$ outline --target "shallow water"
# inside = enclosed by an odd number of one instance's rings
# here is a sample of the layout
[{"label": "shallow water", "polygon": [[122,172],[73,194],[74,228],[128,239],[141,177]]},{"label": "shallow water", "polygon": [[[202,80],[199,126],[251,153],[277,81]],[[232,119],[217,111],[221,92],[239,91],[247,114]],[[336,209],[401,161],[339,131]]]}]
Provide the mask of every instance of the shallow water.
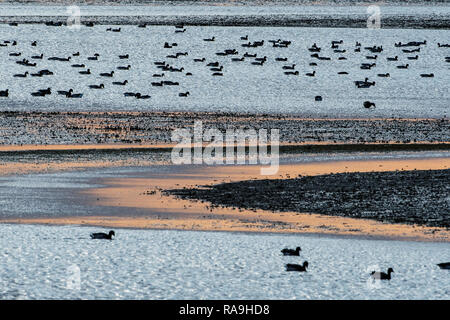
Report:
[{"label": "shallow water", "polygon": [[[43,218],[81,216],[101,216],[106,214],[113,216],[142,216],[148,215],[148,210],[137,208],[127,208],[96,205],[96,201],[85,190],[91,188],[99,188],[105,185],[107,179],[122,178],[141,178],[158,176],[163,179],[171,174],[177,174],[182,178],[186,172],[187,165],[173,166],[168,164],[170,160],[166,158],[166,162],[161,162],[157,165],[112,167],[71,170],[60,172],[13,175],[0,177],[0,218]],[[449,157],[449,152],[443,151],[439,152],[405,152],[379,153],[356,153],[341,154],[337,153],[323,154],[289,154],[280,156],[280,163],[298,163],[303,164],[336,161],[369,160],[432,159],[436,158]],[[151,162],[152,158],[148,157],[146,161]],[[145,156],[141,156],[143,161]]]},{"label": "shallow water", "polygon": [[[104,231],[100,228],[35,226],[31,225],[1,225],[0,226],[0,298],[5,299],[221,299],[450,299],[450,275],[448,270],[440,270],[435,264],[450,259],[450,248],[448,244],[355,239],[334,237],[207,232],[194,232],[139,230],[116,230],[117,237],[114,241],[89,240],[89,232]],[[369,273],[379,268],[384,271],[389,267],[394,267],[393,280],[383,282],[370,280]],[[307,273],[286,272],[283,267],[287,263],[301,263],[308,259],[310,267]],[[280,251],[283,247],[295,247],[300,245],[303,251],[300,257],[282,257]]]},{"label": "shallow water", "polygon": [[[446,43],[450,34],[448,30],[379,30],[357,29],[273,27],[188,27],[186,33],[174,34],[174,26],[154,26],[143,29],[136,26],[123,26],[120,33],[104,32],[108,26],[82,27],[79,31],[42,25],[20,25],[16,27],[0,24],[0,40],[18,40],[18,46],[0,47],[0,91],[9,88],[10,98],[0,98],[1,110],[80,111],[128,110],[219,111],[281,113],[300,113],[305,115],[347,117],[440,117],[448,115],[450,74],[444,58],[450,55],[450,49],[437,47],[436,42]],[[360,64],[373,62],[364,57],[370,53],[363,49],[361,54],[353,52],[355,41],[361,42],[363,46],[383,45],[384,50],[375,62],[377,66],[371,70],[360,70]],[[165,72],[165,80],[180,82],[179,86],[152,87],[151,82],[161,81],[151,75],[162,72],[152,62],[165,61],[177,68],[184,68],[183,72]],[[250,41],[278,39],[292,40],[290,48],[274,48],[269,44],[255,49],[241,47],[239,37],[248,34]],[[407,56],[417,55],[402,53],[401,48],[395,48],[393,43],[426,40],[429,45],[422,47],[418,60],[407,60]],[[268,59],[264,66],[251,65],[252,59],[241,62],[232,62],[230,57],[240,57],[246,51]],[[194,62],[193,58],[203,58],[208,62],[219,61],[223,66],[224,77],[214,77],[205,63]],[[331,61],[318,61],[311,58],[307,48],[314,43],[323,48],[320,55],[333,57]],[[13,78],[15,73],[36,72],[42,69],[49,69],[54,72],[54,76]],[[44,53],[44,60],[32,60],[39,65],[33,68],[17,65],[15,61]],[[366,78],[376,82],[376,86],[366,89],[357,89],[352,81]],[[56,90],[69,90],[84,94],[83,99],[69,99],[56,94]],[[73,63],[84,63],[91,69],[92,75],[86,76],[78,74],[79,69],[69,67]],[[331,40],[344,39],[341,49],[348,50],[345,54],[334,53],[330,46]],[[300,76],[287,76],[283,74],[282,65],[295,64]],[[45,60],[50,56],[67,57],[78,51],[81,57],[72,57],[71,63]],[[123,92],[138,92],[151,95],[151,99],[141,100],[123,96]],[[54,94],[44,97],[32,97],[30,92],[51,87]],[[235,47],[239,52],[238,56],[219,57],[215,53]],[[368,110],[363,107],[364,100],[376,102],[376,109]],[[179,52],[188,52],[188,56],[171,59],[165,56]],[[91,90],[87,85],[105,83],[105,90]],[[165,42],[175,42],[179,45],[171,49],[162,49]],[[114,78],[99,77],[99,73],[115,71]],[[128,80],[128,86],[114,86],[110,82]],[[99,61],[88,61],[86,57],[100,53]],[[127,72],[115,68],[129,64],[133,67]],[[434,73],[435,78],[421,78],[420,73]],[[399,56],[399,62],[387,62],[386,57]],[[391,78],[378,78],[376,74],[390,72]],[[118,55],[129,53],[130,60],[119,60]],[[407,63],[411,66],[402,71],[395,66]],[[276,62],[275,57],[288,57],[288,62]],[[22,52],[21,57],[9,57],[10,52]],[[179,97],[179,92],[190,92],[189,98]],[[311,78],[304,75],[316,69],[316,76]],[[323,96],[323,102],[314,102],[315,95]],[[212,36],[217,37],[215,42],[201,41]],[[38,41],[38,47],[29,46],[34,39]],[[348,58],[344,61],[336,60],[342,55]],[[341,71],[347,71],[350,75],[337,75]],[[313,61],[318,63],[317,67],[308,66]],[[191,72],[193,76],[186,76],[185,72]]]}]

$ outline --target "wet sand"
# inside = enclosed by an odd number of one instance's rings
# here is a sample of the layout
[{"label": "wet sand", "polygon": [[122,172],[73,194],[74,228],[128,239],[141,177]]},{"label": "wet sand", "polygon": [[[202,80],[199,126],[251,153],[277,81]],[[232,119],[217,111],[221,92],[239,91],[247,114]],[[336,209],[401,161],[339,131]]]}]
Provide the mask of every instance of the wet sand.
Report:
[{"label": "wet sand", "polygon": [[[450,241],[450,232],[447,228],[430,227],[408,224],[388,224],[372,220],[325,216],[325,215],[291,212],[276,213],[263,210],[247,210],[212,206],[207,202],[183,200],[164,194],[163,190],[171,189],[190,188],[227,182],[232,182],[255,179],[267,179],[267,176],[260,176],[260,166],[191,166],[187,167],[177,167],[170,173],[166,172],[147,174],[141,178],[125,178],[107,179],[101,182],[107,186],[83,191],[95,204],[105,206],[105,215],[100,216],[27,219],[5,219],[0,222],[19,223],[94,225],[108,227],[195,230],[298,233],[314,233],[425,241]],[[281,165],[279,173],[270,178],[274,179],[342,172],[357,172],[411,170],[437,170],[450,168],[450,158],[436,158],[435,159],[348,161]],[[107,206],[123,207],[123,216],[108,216]],[[146,215],[134,216],[126,212],[131,208],[143,209]]]}]

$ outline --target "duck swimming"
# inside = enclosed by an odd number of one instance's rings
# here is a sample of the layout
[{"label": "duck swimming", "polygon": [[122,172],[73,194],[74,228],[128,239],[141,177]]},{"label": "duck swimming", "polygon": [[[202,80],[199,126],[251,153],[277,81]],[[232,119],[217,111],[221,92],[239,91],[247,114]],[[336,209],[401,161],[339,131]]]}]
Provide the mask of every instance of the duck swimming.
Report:
[{"label": "duck swimming", "polygon": [[307,270],[308,265],[309,265],[307,261],[306,261],[302,264],[304,265],[294,264],[287,264],[286,267],[286,271],[306,272]]},{"label": "duck swimming", "polygon": [[380,280],[391,280],[391,273],[392,273],[395,271],[391,268],[390,267],[387,271],[387,273],[381,272],[377,272],[373,271],[371,274],[372,278]]},{"label": "duck swimming", "polygon": [[445,262],[447,263],[442,263],[436,264],[442,269],[450,270],[450,262]]},{"label": "duck swimming", "polygon": [[286,248],[281,250],[282,254],[286,256],[299,256],[300,254],[301,249],[302,248],[298,247],[294,250],[295,249],[290,249]]},{"label": "duck swimming", "polygon": [[94,89],[104,89],[104,85],[103,83],[99,85],[89,85],[89,88]]},{"label": "duck swimming", "polygon": [[91,239],[103,239],[112,240],[113,235],[115,238],[115,233],[112,229],[108,234],[104,233],[94,233],[90,234]]},{"label": "duck swimming", "polygon": [[122,85],[123,86],[127,84],[128,82],[129,81],[125,80],[122,82],[112,82],[113,85]]}]

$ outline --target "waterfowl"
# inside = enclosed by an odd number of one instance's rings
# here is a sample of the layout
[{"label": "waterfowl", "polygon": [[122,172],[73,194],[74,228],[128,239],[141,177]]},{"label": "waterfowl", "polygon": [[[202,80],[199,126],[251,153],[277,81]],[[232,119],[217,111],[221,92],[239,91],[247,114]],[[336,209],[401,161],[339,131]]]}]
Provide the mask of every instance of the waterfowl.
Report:
[{"label": "waterfowl", "polygon": [[398,56],[394,56],[396,57],[387,57],[387,61],[398,61]]},{"label": "waterfowl", "polygon": [[418,60],[418,55],[414,56],[407,57],[408,60]]},{"label": "waterfowl", "polygon": [[409,64],[405,64],[407,65],[400,65],[396,67],[399,69],[407,69],[409,66]]},{"label": "waterfowl", "polygon": [[289,59],[285,58],[277,57],[276,59],[275,57],[275,61],[278,61],[285,62]]},{"label": "waterfowl", "polygon": [[203,58],[199,59],[201,58],[194,58],[194,60],[193,58],[194,62],[203,62],[207,59]]},{"label": "waterfowl", "polygon": [[371,60],[376,60],[378,56],[376,55],[372,56],[366,56],[366,59]]},{"label": "waterfowl", "polygon": [[406,49],[401,50],[405,53],[416,53],[420,52],[420,48],[416,48],[417,49],[415,49],[410,50]]},{"label": "waterfowl", "polygon": [[188,90],[187,92],[183,93],[179,93],[179,96],[182,97],[186,97],[190,94]]},{"label": "waterfowl", "polygon": [[339,57],[338,60],[347,60],[347,58],[345,57]]},{"label": "waterfowl", "polygon": [[174,72],[183,72],[184,68],[185,67],[179,68],[175,68],[171,67],[170,66],[169,71]]},{"label": "waterfowl", "polygon": [[338,75],[348,75],[348,72],[342,71],[343,72],[338,72]]},{"label": "waterfowl", "polygon": [[162,88],[163,84],[163,81],[159,81],[161,82],[151,82],[151,85],[154,86],[161,86]]},{"label": "waterfowl", "polygon": [[434,77],[434,74],[432,73],[428,74],[421,74],[420,76],[424,78],[430,78]]},{"label": "waterfowl", "polygon": [[339,49],[336,49],[335,48],[334,53],[346,53],[346,50],[342,49],[343,50]]},{"label": "waterfowl", "polygon": [[98,61],[98,59],[99,55],[93,55],[95,56],[91,56],[87,58],[87,60],[92,61]]},{"label": "waterfowl", "polygon": [[354,49],[354,52],[361,52],[361,48],[357,47],[359,48]]},{"label": "waterfowl", "polygon": [[282,69],[287,70],[291,70],[295,69],[296,64],[291,64],[293,65],[288,66],[290,65],[286,65],[282,67]]},{"label": "waterfowl", "polygon": [[366,77],[365,81],[354,81],[355,85],[359,88],[368,88],[375,85],[376,84],[375,81],[371,82],[370,83]]},{"label": "waterfowl", "polygon": [[385,73],[383,74],[379,74],[376,76],[381,77],[390,77],[390,74],[389,73]]},{"label": "waterfowl", "polygon": [[450,262],[445,262],[447,263],[441,263],[437,264],[441,269],[445,269],[450,270]]},{"label": "waterfowl", "polygon": [[16,57],[21,56],[21,54],[19,51],[18,53],[14,52],[13,53],[9,53],[9,56]]},{"label": "waterfowl", "polygon": [[296,247],[296,249],[290,249],[286,248],[281,250],[282,254],[286,256],[299,256],[300,254],[301,249],[300,247]]},{"label": "waterfowl", "polygon": [[255,58],[255,61],[265,61],[263,62],[267,61],[267,56],[265,56],[261,58]]},{"label": "waterfowl", "polygon": [[257,57],[257,54],[249,54],[247,51],[244,55],[244,57],[253,58]]},{"label": "waterfowl", "polygon": [[211,75],[213,76],[223,76],[223,73],[217,72],[216,72]]},{"label": "waterfowl", "polygon": [[380,280],[391,280],[391,273],[392,273],[395,271],[391,268],[390,267],[387,271],[387,273],[381,272],[377,272],[373,271],[371,274],[372,278]]},{"label": "waterfowl", "polygon": [[129,70],[131,67],[131,65],[127,65],[129,66],[120,66],[116,68],[119,70]]},{"label": "waterfowl", "polygon": [[315,96],[315,101],[319,102],[323,100],[321,96]]},{"label": "waterfowl", "polygon": [[305,75],[310,77],[314,77],[316,73],[315,69],[312,73],[306,73]]},{"label": "waterfowl", "polygon": [[137,26],[140,28],[146,28],[147,25],[144,23],[140,24]]},{"label": "waterfowl", "polygon": [[47,95],[47,93],[43,91],[39,91],[35,92],[32,92],[31,95],[37,97],[43,97]]},{"label": "waterfowl", "polygon": [[108,234],[104,233],[94,233],[90,234],[91,239],[103,239],[112,240],[113,235],[115,238],[115,233],[112,229]]},{"label": "waterfowl", "polygon": [[382,46],[375,46],[371,47],[365,47],[364,49],[371,51],[373,53],[381,53],[383,50]]},{"label": "waterfowl", "polygon": [[237,62],[244,61],[245,59],[245,57],[240,57],[242,58],[232,58],[232,61]]},{"label": "waterfowl", "polygon": [[253,65],[257,65],[262,66],[265,62],[265,60],[261,60],[263,61],[254,61],[250,63]]},{"label": "waterfowl", "polygon": [[214,37],[210,38],[203,39],[204,41],[209,42],[215,41],[215,37],[213,36]]},{"label": "waterfowl", "polygon": [[89,88],[94,89],[104,89],[104,85],[103,83],[99,85],[89,85]]},{"label": "waterfowl", "polygon": [[370,70],[371,68],[376,66],[376,64],[374,63],[370,64],[366,63],[362,63],[360,67],[360,69],[365,70]]},{"label": "waterfowl", "polygon": [[164,77],[164,73],[160,73],[162,74],[154,74],[151,76],[156,77]]},{"label": "waterfowl", "polygon": [[53,75],[53,71],[52,73],[51,71],[47,69],[42,69],[44,70],[40,70],[39,73],[43,75]]},{"label": "waterfowl", "polygon": [[5,89],[7,90],[0,91],[0,97],[8,97],[9,95],[9,89]]},{"label": "waterfowl", "polygon": [[184,25],[183,24],[179,24],[174,26],[176,27],[174,28],[183,29],[184,27]]},{"label": "waterfowl", "polygon": [[137,99],[148,99],[152,96],[148,95],[143,95],[140,93],[136,93],[135,96]]},{"label": "waterfowl", "polygon": [[309,63],[309,66],[317,66],[317,63],[313,62]]},{"label": "waterfowl", "polygon": [[136,94],[137,93],[129,92],[125,92],[124,95],[126,97],[134,97]]},{"label": "waterfowl", "polygon": [[181,30],[175,30],[175,33],[184,33],[186,30],[186,28],[185,28]]},{"label": "waterfowl", "polygon": [[292,264],[287,264],[286,267],[286,271],[307,272],[308,262],[306,261],[302,264],[304,265]]},{"label": "waterfowl", "polygon": [[125,80],[122,82],[112,82],[113,85],[122,85],[123,86],[127,84],[128,82],[129,81]]},{"label": "waterfowl", "polygon": [[242,36],[241,35],[240,40],[244,40],[247,41],[248,39],[248,35],[244,36]]},{"label": "waterfowl", "polygon": [[80,56],[80,53],[78,52],[74,53],[73,52],[72,56]]},{"label": "waterfowl", "polygon": [[219,66],[219,62],[215,61],[217,62],[212,62],[207,64],[206,66],[211,67],[218,67]]},{"label": "waterfowl", "polygon": [[121,28],[114,28],[116,29],[112,28],[109,28],[105,31],[117,32],[121,32]]},{"label": "waterfowl", "polygon": [[56,61],[67,62],[71,60],[71,57],[64,58],[56,57],[49,57],[48,60],[51,61]]},{"label": "waterfowl", "polygon": [[375,103],[368,101],[364,101],[363,106],[368,109],[372,107],[376,108],[374,107],[376,107]]},{"label": "waterfowl", "polygon": [[90,75],[91,74],[90,69],[88,69],[84,71],[79,71],[79,74],[88,75]]},{"label": "waterfowl", "polygon": [[43,58],[43,54],[39,55],[37,55],[31,56],[31,59],[38,59],[42,60]]},{"label": "waterfowl", "polygon": [[73,94],[72,91],[68,91],[70,92],[66,95],[66,98],[82,98],[83,94],[81,93]]},{"label": "waterfowl", "polygon": [[287,75],[297,75],[295,76],[299,75],[299,71],[285,71],[284,74]]},{"label": "waterfowl", "polygon": [[178,86],[179,84],[178,82],[168,81],[163,81],[161,82],[165,85],[174,86]]},{"label": "waterfowl", "polygon": [[118,56],[120,60],[121,59],[129,59],[129,54],[125,54],[127,55],[120,55]]},{"label": "waterfowl", "polygon": [[44,75],[42,74],[38,72],[39,73],[31,73],[30,75],[33,77],[41,77]]},{"label": "waterfowl", "polygon": [[38,92],[41,92],[45,94],[51,94],[51,88],[46,88],[48,89],[39,89]]},{"label": "waterfowl", "polygon": [[158,61],[154,62],[154,65],[161,66],[165,66],[166,62],[165,64],[165,61]]},{"label": "waterfowl", "polygon": [[94,23],[92,22],[88,22],[84,25],[87,27],[94,27]]},{"label": "waterfowl", "polygon": [[69,91],[65,91],[61,90],[56,92],[60,95],[64,95],[66,96],[72,93],[73,91],[73,89],[69,89]]},{"label": "waterfowl", "polygon": [[78,68],[85,68],[85,65],[83,64],[72,64],[71,67]]},{"label": "waterfowl", "polygon": [[438,47],[441,48],[450,48],[450,44],[442,44],[438,43]]},{"label": "waterfowl", "polygon": [[317,47],[316,43],[314,43],[311,48],[309,48],[307,49],[311,52],[320,52],[321,50],[321,48]]},{"label": "waterfowl", "polygon": [[24,74],[14,74],[13,77],[15,77],[26,78],[29,73],[27,72],[29,71],[25,72]]},{"label": "waterfowl", "polygon": [[218,67],[220,68],[210,68],[211,71],[222,71],[223,70],[223,66]]},{"label": "waterfowl", "polygon": [[109,72],[111,73],[101,73],[98,75],[105,77],[113,77],[114,73],[114,71]]}]

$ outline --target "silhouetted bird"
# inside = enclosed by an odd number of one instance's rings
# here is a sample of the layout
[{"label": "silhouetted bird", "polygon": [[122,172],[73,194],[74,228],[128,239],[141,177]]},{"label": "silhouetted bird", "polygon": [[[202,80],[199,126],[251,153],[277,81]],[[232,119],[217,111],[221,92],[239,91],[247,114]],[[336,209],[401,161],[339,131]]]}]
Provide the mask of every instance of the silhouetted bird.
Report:
[{"label": "silhouetted bird", "polygon": [[115,238],[115,232],[111,230],[108,234],[104,233],[94,233],[90,234],[91,239],[105,239],[112,240],[113,235]]}]

